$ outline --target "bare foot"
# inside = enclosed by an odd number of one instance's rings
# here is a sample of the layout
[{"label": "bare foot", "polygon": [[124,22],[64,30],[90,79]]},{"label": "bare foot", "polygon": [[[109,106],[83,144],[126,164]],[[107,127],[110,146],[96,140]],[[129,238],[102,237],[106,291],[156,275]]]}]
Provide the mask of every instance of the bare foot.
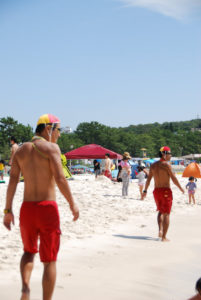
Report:
[{"label": "bare foot", "polygon": [[20,300],[30,300],[30,291],[28,290],[24,291],[23,290],[21,296]]},{"label": "bare foot", "polygon": [[170,240],[166,238],[162,237],[162,242],[169,242]]},{"label": "bare foot", "polygon": [[21,300],[30,300],[30,296],[29,298],[30,294],[24,293],[22,293],[22,295],[20,299]]},{"label": "bare foot", "polygon": [[159,231],[159,232],[158,236],[161,237],[162,237],[162,231]]}]

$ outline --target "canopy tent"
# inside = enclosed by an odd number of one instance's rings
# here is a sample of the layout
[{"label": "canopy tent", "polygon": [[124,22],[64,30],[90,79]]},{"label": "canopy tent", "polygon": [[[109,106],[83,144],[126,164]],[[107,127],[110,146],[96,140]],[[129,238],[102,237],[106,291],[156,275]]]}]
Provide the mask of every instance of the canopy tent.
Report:
[{"label": "canopy tent", "polygon": [[110,154],[110,158],[113,159],[122,159],[122,155],[119,154],[103,147],[99,145],[94,144],[90,144],[78,148],[66,153],[65,154],[66,158],[69,159],[104,159],[106,153]]},{"label": "canopy tent", "polygon": [[192,176],[196,178],[201,178],[201,168],[197,163],[193,162],[191,163],[185,168],[183,173],[182,176],[183,177],[188,177]]},{"label": "canopy tent", "polygon": [[201,154],[189,154],[181,157],[184,159],[196,159],[201,158]]}]

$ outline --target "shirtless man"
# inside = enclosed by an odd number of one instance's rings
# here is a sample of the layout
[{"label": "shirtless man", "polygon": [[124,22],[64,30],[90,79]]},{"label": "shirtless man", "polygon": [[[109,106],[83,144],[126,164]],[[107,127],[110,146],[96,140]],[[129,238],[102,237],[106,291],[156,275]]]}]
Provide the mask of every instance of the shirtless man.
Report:
[{"label": "shirtless man", "polygon": [[12,146],[11,147],[11,156],[9,162],[10,167],[12,164],[13,159],[14,155],[17,150],[19,146],[18,146],[16,138],[12,136],[10,140]]},{"label": "shirtless man", "polygon": [[105,156],[105,164],[104,171],[104,175],[109,178],[112,179],[111,170],[112,163],[110,158],[110,154],[106,153]]},{"label": "shirtless man", "polygon": [[42,284],[43,288],[43,300],[51,300],[53,294],[56,278],[56,262],[60,241],[60,223],[58,209],[56,201],[55,183],[69,204],[71,210],[75,221],[79,218],[79,211],[74,201],[67,181],[63,173],[60,154],[60,150],[56,142],[60,135],[60,122],[58,118],[49,114],[47,114],[40,117],[37,124],[36,133],[31,142],[24,143],[16,152],[11,166],[10,179],[8,186],[4,214],[4,224],[7,229],[11,231],[11,223],[14,224],[14,215],[12,209],[12,204],[17,185],[19,181],[20,172],[23,172],[24,178],[24,197],[20,212],[20,228],[22,240],[24,247],[24,253],[21,259],[20,267],[22,282],[22,291],[21,300],[30,300],[30,290],[29,283],[33,267],[34,257],[38,250],[37,242],[40,237],[40,243],[39,252],[41,261],[44,265]]},{"label": "shirtless man", "polygon": [[173,172],[171,167],[168,163],[171,157],[171,151],[169,147],[166,146],[161,148],[159,154],[160,160],[151,165],[150,170],[145,186],[143,193],[143,198],[145,197],[152,177],[154,177],[155,187],[153,192],[157,208],[158,212],[159,211],[157,219],[159,228],[159,237],[161,237],[163,241],[169,241],[166,237],[169,225],[169,217],[172,205],[172,192],[170,188],[170,178],[176,186],[180,189],[183,194],[184,191]]}]

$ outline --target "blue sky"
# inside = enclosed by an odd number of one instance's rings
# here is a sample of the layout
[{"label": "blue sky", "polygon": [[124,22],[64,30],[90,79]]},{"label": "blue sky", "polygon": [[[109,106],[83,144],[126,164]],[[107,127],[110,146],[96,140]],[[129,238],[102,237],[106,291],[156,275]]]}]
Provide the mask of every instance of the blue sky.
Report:
[{"label": "blue sky", "polygon": [[133,124],[143,124],[157,122],[183,121],[201,117],[201,0],[195,0],[56,0],[0,0],[0,118],[10,116],[17,120],[25,125],[29,124],[34,127],[39,116],[45,113],[51,113],[57,115],[61,120],[63,126],[69,125],[74,131],[79,123],[95,121],[113,127],[123,127]]}]

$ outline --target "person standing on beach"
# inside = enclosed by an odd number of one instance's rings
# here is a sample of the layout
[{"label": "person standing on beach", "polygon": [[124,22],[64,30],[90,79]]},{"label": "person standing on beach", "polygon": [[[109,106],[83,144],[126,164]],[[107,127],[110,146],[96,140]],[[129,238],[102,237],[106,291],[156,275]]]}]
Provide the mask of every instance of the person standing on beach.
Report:
[{"label": "person standing on beach", "polygon": [[119,176],[122,178],[122,196],[124,197],[128,196],[128,190],[130,177],[131,171],[131,167],[129,163],[128,162],[129,159],[131,159],[131,157],[129,153],[128,152],[124,152],[123,156],[123,160],[120,162],[121,168],[122,168]]},{"label": "person standing on beach", "polygon": [[145,167],[141,166],[139,166],[138,169],[138,174],[136,176],[138,180],[138,184],[141,198],[142,201],[143,199],[143,190],[145,183],[145,179],[148,175],[147,170],[146,172]]},{"label": "person standing on beach", "polygon": [[191,200],[193,200],[194,205],[195,203],[195,195],[194,197],[195,191],[197,187],[196,183],[194,182],[195,178],[192,176],[190,176],[189,179],[189,181],[187,185],[186,184],[186,189],[188,189],[189,200],[189,204],[191,204]]},{"label": "person standing on beach", "polygon": [[118,171],[117,178],[117,182],[122,182],[122,178],[120,176],[122,168],[121,165],[121,160],[118,160]]},{"label": "person standing on beach", "polygon": [[111,158],[110,160],[110,155],[111,154],[107,153],[105,155],[105,162],[104,171],[104,175],[110,179],[112,179],[111,171],[112,163]]},{"label": "person standing on beach", "polygon": [[4,160],[0,160],[0,180],[3,181],[4,179],[4,172],[5,164]]},{"label": "person standing on beach", "polygon": [[176,186],[180,189],[183,194],[184,191],[172,170],[172,169],[169,163],[171,156],[171,151],[169,147],[165,146],[160,149],[159,154],[160,160],[156,162],[151,165],[148,177],[145,186],[143,193],[143,199],[146,195],[152,177],[154,177],[155,187],[153,192],[157,208],[158,212],[159,211],[157,219],[159,228],[159,237],[161,237],[163,241],[169,241],[166,237],[167,232],[169,227],[169,217],[172,205],[172,199],[173,201],[172,192],[170,186],[170,178]]},{"label": "person standing on beach", "polygon": [[10,167],[12,164],[13,159],[14,155],[17,150],[19,146],[18,146],[16,138],[13,136],[12,136],[10,140],[11,144],[11,156],[9,162]]},{"label": "person standing on beach", "polygon": [[22,282],[22,291],[21,300],[30,300],[30,289],[29,284],[34,262],[34,257],[38,250],[38,240],[40,237],[40,244],[39,249],[40,259],[44,266],[42,282],[43,290],[43,300],[51,300],[53,294],[56,278],[56,262],[60,244],[60,225],[59,214],[56,199],[55,183],[69,204],[71,210],[75,221],[79,218],[79,211],[73,199],[70,188],[63,172],[61,161],[60,150],[56,142],[60,135],[60,122],[58,118],[50,114],[46,114],[39,118],[36,129],[36,133],[31,142],[24,143],[16,152],[13,158],[10,174],[10,178],[7,190],[6,201],[4,212],[4,226],[11,231],[11,224],[14,224],[14,215],[12,209],[13,200],[17,185],[19,181],[20,172],[23,172],[24,178],[24,196],[20,211],[20,228],[22,240],[24,247],[24,253],[21,259],[20,267]]},{"label": "person standing on beach", "polygon": [[97,176],[100,175],[100,162],[96,160],[93,161],[94,167],[95,178],[99,177]]}]

